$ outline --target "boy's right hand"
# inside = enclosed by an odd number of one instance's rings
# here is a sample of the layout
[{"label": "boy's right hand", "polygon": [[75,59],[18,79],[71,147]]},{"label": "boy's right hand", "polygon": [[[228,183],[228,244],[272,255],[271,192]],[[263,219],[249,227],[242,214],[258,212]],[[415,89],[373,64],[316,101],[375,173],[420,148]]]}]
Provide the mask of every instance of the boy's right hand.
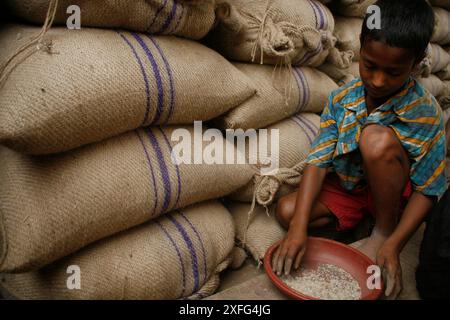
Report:
[{"label": "boy's right hand", "polygon": [[295,270],[299,268],[302,258],[306,250],[307,235],[306,231],[297,229],[291,226],[285,238],[281,242],[276,251],[272,261],[272,268],[275,273],[279,276],[284,272],[285,275],[289,275],[293,266]]}]

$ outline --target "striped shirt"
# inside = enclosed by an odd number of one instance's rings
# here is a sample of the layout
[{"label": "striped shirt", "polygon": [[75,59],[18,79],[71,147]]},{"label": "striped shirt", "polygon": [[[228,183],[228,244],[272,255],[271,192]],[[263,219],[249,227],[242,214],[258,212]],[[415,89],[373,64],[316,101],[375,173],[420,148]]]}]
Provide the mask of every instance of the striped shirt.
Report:
[{"label": "striped shirt", "polygon": [[359,140],[363,127],[370,123],[374,123],[389,127],[394,131],[408,155],[410,162],[410,179],[414,190],[430,196],[441,196],[446,189],[445,166],[446,149],[444,124],[440,109],[434,97],[415,80],[410,78],[401,91],[382,105],[375,109],[368,116],[365,101],[365,90],[362,80],[358,78],[331,93],[321,117],[320,131],[313,144],[306,162],[322,168],[329,168],[339,176],[341,184],[348,191],[365,184],[361,155],[359,151]]}]

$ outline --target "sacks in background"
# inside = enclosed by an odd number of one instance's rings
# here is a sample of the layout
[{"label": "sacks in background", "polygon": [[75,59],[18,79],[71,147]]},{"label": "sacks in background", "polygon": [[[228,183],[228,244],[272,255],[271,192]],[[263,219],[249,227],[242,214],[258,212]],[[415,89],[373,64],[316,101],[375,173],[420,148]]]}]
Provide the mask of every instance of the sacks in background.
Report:
[{"label": "sacks in background", "polygon": [[268,213],[262,206],[257,206],[251,214],[250,222],[249,222],[247,230],[248,215],[251,205],[247,203],[231,202],[233,203],[225,204],[232,215],[235,225],[236,231],[236,238],[241,245],[243,245],[251,254],[256,261],[262,261],[268,248],[277,241],[282,239],[286,233],[275,217],[275,205],[270,206]]},{"label": "sacks in background", "polygon": [[[150,128],[136,130],[105,141],[62,154],[38,157],[24,155],[5,148],[0,148],[0,244],[0,272],[21,272],[38,269],[95,241],[143,223],[167,212],[195,203],[224,196],[243,186],[251,180],[254,170],[248,164],[209,164],[204,161],[200,164],[194,164],[194,156],[198,155],[194,146],[194,127],[182,127]],[[188,155],[189,149],[180,150],[180,144],[195,150],[189,155],[191,164],[173,162],[172,153]],[[223,155],[228,150],[236,150],[233,144],[223,138]],[[203,142],[203,152],[212,146]]]},{"label": "sacks in background", "polygon": [[332,2],[331,1],[330,6],[331,10],[336,13],[343,16],[352,17],[364,18],[366,14],[368,7],[376,2],[376,0],[336,0]]},{"label": "sacks in background", "polygon": [[272,203],[275,199],[294,191],[298,186],[301,175],[299,171],[302,162],[308,155],[313,141],[318,133],[320,124],[320,117],[312,113],[302,113],[286,119],[267,128],[269,137],[272,129],[278,129],[280,141],[279,148],[279,172],[274,175],[258,176],[257,174],[252,181],[229,196],[230,199],[243,202],[252,202],[254,195],[256,201],[260,204],[267,205]]},{"label": "sacks in background", "polygon": [[430,0],[428,1],[432,4],[431,5],[440,7],[444,8],[448,10],[450,10],[450,0]]},{"label": "sacks in background", "polygon": [[[135,0],[131,2],[124,0],[106,0],[101,1],[85,0],[59,0],[54,22],[58,25],[65,25],[70,15],[65,11],[72,5],[77,5],[81,12],[81,27],[120,28],[154,34],[174,35],[194,39],[199,39],[205,36],[213,25],[215,16],[214,11],[214,0],[188,1],[166,0]],[[6,0],[6,8],[10,14],[29,22],[43,25],[46,16],[50,0],[30,0],[26,1],[14,0]]]},{"label": "sacks in background", "polygon": [[[223,205],[216,201],[209,201],[176,211],[158,219],[97,242],[38,271],[22,274],[3,274],[1,285],[14,297],[23,299],[174,299],[187,297],[201,298],[212,294],[219,285],[218,273],[227,267],[230,262],[229,256],[234,246],[234,225],[231,215]],[[68,266],[78,266],[81,271],[81,290],[69,290],[66,284],[70,275],[66,273]]]},{"label": "sacks in background", "polygon": [[450,80],[450,64],[443,69],[436,73],[436,77],[437,76],[442,80]]},{"label": "sacks in background", "polygon": [[445,89],[445,84],[436,76],[433,74],[431,74],[427,77],[418,77],[417,79],[433,96],[437,97],[441,96]]},{"label": "sacks in background", "polygon": [[343,69],[337,68],[330,64],[324,64],[317,68],[326,74],[336,82],[340,86],[345,84],[360,76],[359,73],[359,62],[354,62],[350,64],[350,67]]},{"label": "sacks in background", "polygon": [[341,52],[334,47],[336,39],[332,34],[334,29],[334,19],[328,8],[315,0],[274,0],[269,2],[256,0],[243,1],[237,0],[220,0],[216,12],[218,24],[212,31],[208,37],[208,43],[229,59],[244,62],[249,62],[269,64],[291,64],[297,66],[318,66],[328,59],[331,63],[345,67],[351,62],[352,56],[350,52]]},{"label": "sacks in background", "polygon": [[444,9],[437,7],[433,8],[435,15],[435,24],[432,38],[431,42],[437,43],[441,45],[450,44],[450,12]]},{"label": "sacks in background", "polygon": [[432,73],[436,74],[442,71],[441,74],[445,74],[445,70],[450,64],[450,54],[445,51],[440,45],[436,44],[430,43],[427,48],[426,56],[420,64],[420,69],[419,74],[424,77],[428,77]]},{"label": "sacks in background", "polygon": [[343,17],[335,16],[335,31],[334,33],[337,39],[336,46],[340,49],[347,51],[348,50],[354,52],[353,61],[359,61],[360,53],[360,35],[362,27],[363,19],[357,18]]},{"label": "sacks in background", "polygon": [[244,129],[257,128],[262,128],[277,122],[299,112],[314,112],[318,113],[322,111],[326,103],[330,93],[338,88],[335,82],[325,74],[315,69],[307,67],[287,69],[288,68],[275,69],[271,66],[266,66],[236,63],[235,66],[252,80],[255,85],[258,89],[258,93],[254,96],[230,111],[219,119],[219,126],[225,128],[240,128]]},{"label": "sacks in background", "polygon": [[[256,92],[252,84],[243,74],[216,52],[195,42],[174,37],[153,37],[143,34],[92,29],[72,30],[53,28],[46,34],[46,39],[51,42],[51,53],[41,50],[30,56],[13,70],[0,92],[0,142],[11,148],[32,154],[46,154],[64,151],[151,124],[190,124],[195,120],[209,120],[240,104]],[[0,62],[25,39],[36,32],[38,28],[15,25],[0,31]],[[17,40],[19,34],[22,38]]]}]

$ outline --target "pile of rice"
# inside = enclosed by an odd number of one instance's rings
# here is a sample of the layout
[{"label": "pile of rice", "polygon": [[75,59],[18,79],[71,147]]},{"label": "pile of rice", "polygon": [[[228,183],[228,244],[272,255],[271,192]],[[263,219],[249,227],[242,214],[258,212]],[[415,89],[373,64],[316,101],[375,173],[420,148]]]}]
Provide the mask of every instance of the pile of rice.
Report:
[{"label": "pile of rice", "polygon": [[317,269],[308,269],[301,267],[295,274],[281,277],[282,281],[288,285],[291,288],[303,294],[316,298],[324,300],[357,300],[361,298],[361,290],[357,281],[346,271],[336,266],[329,264],[320,264]]}]

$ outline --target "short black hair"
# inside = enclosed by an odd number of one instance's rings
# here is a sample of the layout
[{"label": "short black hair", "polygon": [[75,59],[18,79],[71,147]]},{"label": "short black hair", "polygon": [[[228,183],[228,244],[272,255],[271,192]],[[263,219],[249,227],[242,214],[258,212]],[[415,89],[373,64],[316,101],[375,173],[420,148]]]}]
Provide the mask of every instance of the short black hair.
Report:
[{"label": "short black hair", "polygon": [[434,26],[434,13],[430,5],[424,0],[379,0],[373,4],[380,8],[381,22],[381,29],[369,29],[367,24],[368,18],[373,14],[366,14],[363,24],[361,34],[361,47],[367,38],[377,41],[384,42],[390,46],[404,48],[410,50],[416,58],[416,62],[420,62],[424,56],[428,45],[432,37]]}]

